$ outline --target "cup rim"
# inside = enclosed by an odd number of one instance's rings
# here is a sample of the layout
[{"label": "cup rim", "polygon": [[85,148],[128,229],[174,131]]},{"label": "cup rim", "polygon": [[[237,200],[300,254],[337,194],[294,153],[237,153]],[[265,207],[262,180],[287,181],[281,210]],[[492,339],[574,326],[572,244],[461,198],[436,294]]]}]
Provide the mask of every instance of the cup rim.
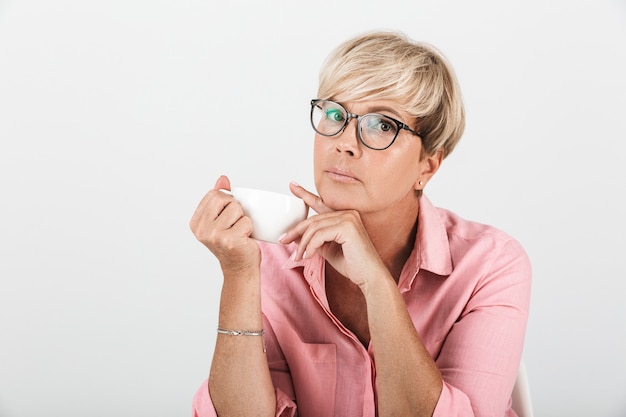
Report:
[{"label": "cup rim", "polygon": [[[261,193],[274,195],[282,197],[286,197],[300,201],[305,202],[302,199],[295,196],[291,194],[269,190],[259,188],[247,187],[237,186],[235,186],[231,188],[231,193],[238,189],[241,190]],[[227,190],[221,190],[224,191],[229,191]]]}]

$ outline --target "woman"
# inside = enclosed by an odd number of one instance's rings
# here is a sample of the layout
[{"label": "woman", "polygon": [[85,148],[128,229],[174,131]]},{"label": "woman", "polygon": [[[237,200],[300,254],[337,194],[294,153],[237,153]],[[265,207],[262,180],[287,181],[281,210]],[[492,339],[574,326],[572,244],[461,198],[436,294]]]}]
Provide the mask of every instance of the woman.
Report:
[{"label": "woman", "polygon": [[221,177],[201,202],[189,225],[198,239],[218,258],[224,275],[219,314],[218,334],[209,378],[194,397],[194,415],[341,416],[513,416],[510,398],[522,351],[530,294],[530,262],[518,242],[497,229],[458,218],[454,213],[434,207],[421,192],[459,140],[464,126],[464,112],[455,76],[442,56],[431,47],[413,42],[399,33],[379,32],[362,35],[343,43],[330,55],[321,72],[318,99],[311,101],[311,122],[315,131],[314,174],[317,195],[292,182],[289,189],[317,212],[282,236],[281,245],[262,243],[249,238],[253,226],[236,201],[218,189],[230,189],[229,179]]}]

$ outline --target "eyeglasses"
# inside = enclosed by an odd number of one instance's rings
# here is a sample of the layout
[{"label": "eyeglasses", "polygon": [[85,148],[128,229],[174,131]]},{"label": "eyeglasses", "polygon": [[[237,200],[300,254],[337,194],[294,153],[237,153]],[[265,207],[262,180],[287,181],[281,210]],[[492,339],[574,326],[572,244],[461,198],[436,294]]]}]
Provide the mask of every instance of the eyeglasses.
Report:
[{"label": "eyeglasses", "polygon": [[386,149],[392,145],[397,137],[401,129],[406,130],[420,137],[420,133],[411,129],[405,124],[391,117],[375,113],[369,113],[361,116],[350,113],[340,104],[335,101],[315,99],[311,101],[311,111],[310,118],[311,124],[314,130],[321,135],[326,136],[333,136],[337,135],[344,130],[352,118],[357,119],[357,134],[360,141],[364,146],[374,150],[382,150]]}]

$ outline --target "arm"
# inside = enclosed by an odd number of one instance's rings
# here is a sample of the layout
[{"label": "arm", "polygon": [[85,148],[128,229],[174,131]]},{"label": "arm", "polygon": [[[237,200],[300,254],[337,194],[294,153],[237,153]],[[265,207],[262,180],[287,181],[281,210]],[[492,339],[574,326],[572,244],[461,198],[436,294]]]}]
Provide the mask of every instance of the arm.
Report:
[{"label": "arm", "polygon": [[[373,249],[356,212],[331,212],[315,209],[316,199],[307,197],[313,209],[326,214],[309,219],[285,237],[284,241],[300,240],[296,258],[318,252],[336,269],[360,287],[366,301],[369,331],[376,364],[376,380],[379,415],[473,416],[502,416],[505,412],[520,358],[527,316],[530,284],[530,271],[528,261],[522,249],[513,240],[501,247],[502,251],[498,253],[491,249],[478,259],[476,255],[467,259],[482,266],[479,276],[475,270],[461,271],[458,275],[463,282],[460,286],[466,293],[461,295],[454,292],[449,295],[460,301],[458,321],[455,314],[446,325],[449,333],[439,354],[433,352],[437,360],[436,365],[417,333],[404,301],[395,283]],[[468,273],[480,278],[479,283],[467,284]]]},{"label": "arm", "polygon": [[[216,410],[220,416],[274,415],[276,401],[263,344],[263,336],[232,336],[218,333],[209,379],[209,388]],[[240,271],[225,270],[219,310],[219,324],[221,328],[237,330],[262,330],[259,276],[258,269],[254,270],[247,269]]]},{"label": "arm", "polygon": [[[290,389],[291,383],[291,376],[288,369],[285,364],[285,367],[280,366],[276,367],[272,370],[270,365],[270,372],[274,374],[279,373],[278,382],[275,388],[276,396],[276,417],[295,417],[297,410],[295,402],[291,399],[293,395],[293,388]],[[218,417],[209,392],[208,379],[206,379],[198,389],[193,397],[192,412],[192,417]],[[265,342],[267,346],[268,361],[271,365],[272,352],[274,352],[274,361],[279,361],[283,353],[279,353],[277,357],[275,352],[280,352],[275,335],[269,322],[264,317],[265,329]],[[272,380],[275,380],[273,375]]]},{"label": "arm", "polygon": [[311,217],[298,225],[283,238],[283,243],[299,241],[294,260],[312,256],[316,252],[325,258],[339,273],[348,278],[361,289],[365,299],[370,336],[376,364],[376,379],[378,415],[383,416],[400,415],[431,416],[439,398],[443,382],[439,370],[417,334],[395,281],[377,253],[356,211],[333,211],[324,207],[320,199],[293,187],[294,194],[301,196],[319,215]]},{"label": "arm", "polygon": [[[452,284],[453,290],[446,295],[456,299],[450,303],[459,305],[458,313],[449,316],[449,331],[439,352],[435,352],[436,364],[443,378],[443,385],[433,413],[434,417],[473,416],[484,416],[501,417],[506,415],[522,352],[530,295],[531,273],[529,260],[520,245],[514,239],[496,247],[490,246],[489,252],[480,257],[472,256],[466,263],[458,258],[457,275],[445,279],[458,280],[459,285]],[[380,377],[381,354],[404,355],[404,359],[395,365],[400,367],[404,364],[407,368],[418,369],[426,367],[417,362],[419,356],[411,351],[411,346],[415,346],[410,337],[399,335],[394,340],[392,332],[386,332],[390,342],[384,351],[379,352],[374,337],[383,334],[372,331],[372,341],[375,351],[377,373]],[[397,304],[402,311],[392,312],[388,305],[386,315],[377,317],[386,330],[393,329],[393,321],[403,316],[402,305]],[[388,398],[393,398],[394,394],[411,396],[410,392],[393,386],[393,376],[402,376],[403,369],[398,367],[386,388],[394,388]],[[469,286],[466,279],[472,272],[478,278]],[[408,379],[407,387],[411,389],[420,388],[413,386],[415,382]],[[479,273],[473,266],[478,263],[483,266]],[[383,387],[377,377],[379,392]],[[380,393],[380,410],[384,406]],[[398,356],[391,356],[391,365],[394,358],[403,358]],[[421,312],[412,310],[414,316]],[[370,329],[376,324],[370,321]],[[400,403],[407,399],[397,398]],[[387,317],[393,318],[385,324]]]},{"label": "arm", "polygon": [[531,269],[529,260],[523,249],[516,241],[510,240],[487,258],[480,260],[486,264],[483,276],[476,284],[460,316],[449,333],[436,360],[446,382],[434,416],[466,415],[471,410],[479,416],[502,416],[507,408],[521,359],[529,307],[531,284]]},{"label": "arm", "polygon": [[[249,237],[252,229],[250,219],[244,216],[240,205],[235,202],[232,197],[218,191],[220,189],[229,189],[230,185],[227,177],[220,177],[217,182],[215,188],[206,195],[199,205],[190,222],[190,226],[195,235],[218,259],[224,275],[224,280],[221,294],[219,316],[219,326],[226,329],[241,330],[260,330],[263,324],[261,312],[260,291],[260,250],[256,242]],[[276,400],[261,336],[234,336],[218,334],[210,374],[208,389],[215,409],[220,416],[275,415]]]},{"label": "arm", "polygon": [[394,280],[390,277],[374,279],[365,292],[370,333],[376,364],[376,385],[378,397],[378,410],[380,416],[400,415],[431,416],[440,396],[443,382],[440,372],[416,331]]}]

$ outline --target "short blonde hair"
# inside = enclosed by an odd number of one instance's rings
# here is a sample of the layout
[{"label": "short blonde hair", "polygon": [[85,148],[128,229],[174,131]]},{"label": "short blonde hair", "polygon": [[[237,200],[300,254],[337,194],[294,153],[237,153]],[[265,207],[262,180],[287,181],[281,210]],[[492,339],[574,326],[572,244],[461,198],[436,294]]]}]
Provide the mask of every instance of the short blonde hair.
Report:
[{"label": "short blonde hair", "polygon": [[385,99],[397,101],[404,111],[416,118],[417,124],[411,127],[420,132],[425,153],[431,155],[442,148],[444,158],[451,153],[463,133],[465,122],[464,109],[459,86],[452,68],[442,54],[430,45],[413,41],[401,33],[384,31],[367,33],[349,40],[340,45],[329,55],[320,72],[318,98],[342,101],[351,101]]}]

